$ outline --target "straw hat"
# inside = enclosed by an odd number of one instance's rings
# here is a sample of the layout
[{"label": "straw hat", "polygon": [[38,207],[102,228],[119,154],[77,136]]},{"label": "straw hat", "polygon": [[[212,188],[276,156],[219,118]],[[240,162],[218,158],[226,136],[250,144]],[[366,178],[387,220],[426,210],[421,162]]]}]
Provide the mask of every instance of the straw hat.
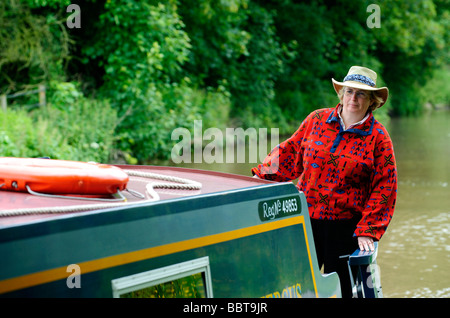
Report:
[{"label": "straw hat", "polygon": [[365,90],[372,91],[378,91],[380,96],[384,101],[379,107],[383,106],[383,105],[387,100],[389,92],[387,87],[376,88],[377,73],[372,70],[364,67],[358,66],[352,66],[349,71],[343,82],[339,82],[332,78],[333,85],[336,92],[339,94],[340,89],[344,86],[349,87]]}]

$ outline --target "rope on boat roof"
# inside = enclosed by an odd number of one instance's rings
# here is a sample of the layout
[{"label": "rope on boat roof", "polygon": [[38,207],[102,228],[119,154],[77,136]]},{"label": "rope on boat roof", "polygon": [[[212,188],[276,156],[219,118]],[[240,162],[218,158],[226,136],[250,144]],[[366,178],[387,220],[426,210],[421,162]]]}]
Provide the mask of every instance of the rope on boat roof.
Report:
[{"label": "rope on boat roof", "polygon": [[[11,216],[52,213],[56,214],[61,213],[78,212],[117,207],[126,205],[130,205],[134,203],[151,202],[161,200],[158,194],[154,189],[159,188],[185,190],[199,190],[203,187],[201,183],[188,179],[165,175],[153,173],[131,170],[123,170],[130,176],[155,179],[173,182],[177,182],[178,184],[173,183],[151,182],[146,185],[146,191],[151,197],[145,200],[138,202],[129,203],[129,202],[104,203],[85,205],[79,205],[56,207],[26,208],[21,209],[7,210],[0,211],[0,217]],[[50,197],[72,199],[75,197],[68,197],[56,195],[51,195],[33,192],[28,186],[29,194]],[[130,189],[125,189],[133,195],[142,199],[145,199],[145,196],[134,190]],[[93,198],[88,198],[91,200],[96,200]],[[0,184],[0,188],[4,185]]]},{"label": "rope on boat roof", "polygon": [[148,199],[151,201],[156,201],[160,199],[158,193],[154,190],[155,188],[174,189],[196,190],[200,190],[202,186],[201,183],[191,180],[177,177],[158,174],[131,170],[125,170],[125,172],[131,176],[135,176],[140,177],[156,179],[174,182],[178,182],[180,184],[168,183],[160,183],[156,182],[148,183],[146,186],[147,193],[151,195],[152,199]]}]

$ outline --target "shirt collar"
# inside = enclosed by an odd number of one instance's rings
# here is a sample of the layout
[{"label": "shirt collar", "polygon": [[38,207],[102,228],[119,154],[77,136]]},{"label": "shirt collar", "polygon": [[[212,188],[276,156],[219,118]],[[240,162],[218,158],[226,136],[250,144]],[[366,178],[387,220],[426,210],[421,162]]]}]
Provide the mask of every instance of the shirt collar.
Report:
[{"label": "shirt collar", "polygon": [[342,109],[342,105],[340,104],[339,104],[337,109],[337,113],[339,117],[340,123],[344,131],[355,127],[362,124],[369,118],[370,112],[367,112],[366,116],[363,119],[356,123],[352,124],[347,127],[345,127],[345,124],[341,116]]},{"label": "shirt collar", "polygon": [[[342,121],[340,113],[342,106],[340,102],[331,113],[326,122],[329,123],[335,122],[339,123],[340,127],[340,131],[353,132],[362,135],[367,135],[371,134],[374,124],[374,118],[372,112],[369,112],[361,121],[357,123],[352,125],[345,130],[344,129],[344,125],[340,122]],[[362,124],[367,123],[364,125]]]}]

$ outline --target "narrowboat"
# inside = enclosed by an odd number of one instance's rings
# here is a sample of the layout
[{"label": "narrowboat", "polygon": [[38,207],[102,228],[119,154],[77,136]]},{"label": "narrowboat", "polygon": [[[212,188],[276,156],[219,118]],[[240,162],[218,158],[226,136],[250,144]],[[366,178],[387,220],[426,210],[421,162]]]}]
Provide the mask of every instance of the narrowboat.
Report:
[{"label": "narrowboat", "polygon": [[[0,168],[5,173],[0,178],[0,297],[82,297],[93,298],[98,297],[203,298],[258,298],[341,297],[339,278],[336,273],[323,275],[318,266],[308,211],[305,196],[291,183],[276,183],[245,176],[193,169],[173,167],[119,165],[114,166],[129,175],[118,187],[117,193],[58,193],[41,186],[37,192],[35,183],[19,180],[18,174],[27,176],[28,164],[11,174],[13,162],[3,165],[0,160]],[[381,289],[372,268],[376,260],[376,252],[356,252],[349,257],[349,270],[358,272],[354,285],[354,297],[381,297]],[[56,161],[36,158],[55,168],[44,173],[60,174]],[[63,182],[86,183],[84,176],[70,176]]]}]

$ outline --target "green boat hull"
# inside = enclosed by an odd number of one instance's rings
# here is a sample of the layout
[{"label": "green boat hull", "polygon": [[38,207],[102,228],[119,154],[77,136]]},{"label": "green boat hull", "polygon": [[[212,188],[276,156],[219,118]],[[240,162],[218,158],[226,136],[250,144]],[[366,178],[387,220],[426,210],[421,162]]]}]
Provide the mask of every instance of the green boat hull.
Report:
[{"label": "green boat hull", "polygon": [[[160,297],[154,291],[185,277],[191,277],[198,272],[200,282],[193,284],[202,288],[200,296],[221,298],[288,297],[341,297],[338,274],[321,275],[317,262],[309,216],[305,198],[292,183],[277,183],[161,201],[140,203],[97,211],[72,214],[0,228],[0,297],[119,297],[144,295],[131,292],[152,286],[151,296]],[[179,297],[193,296],[181,293]]]}]

